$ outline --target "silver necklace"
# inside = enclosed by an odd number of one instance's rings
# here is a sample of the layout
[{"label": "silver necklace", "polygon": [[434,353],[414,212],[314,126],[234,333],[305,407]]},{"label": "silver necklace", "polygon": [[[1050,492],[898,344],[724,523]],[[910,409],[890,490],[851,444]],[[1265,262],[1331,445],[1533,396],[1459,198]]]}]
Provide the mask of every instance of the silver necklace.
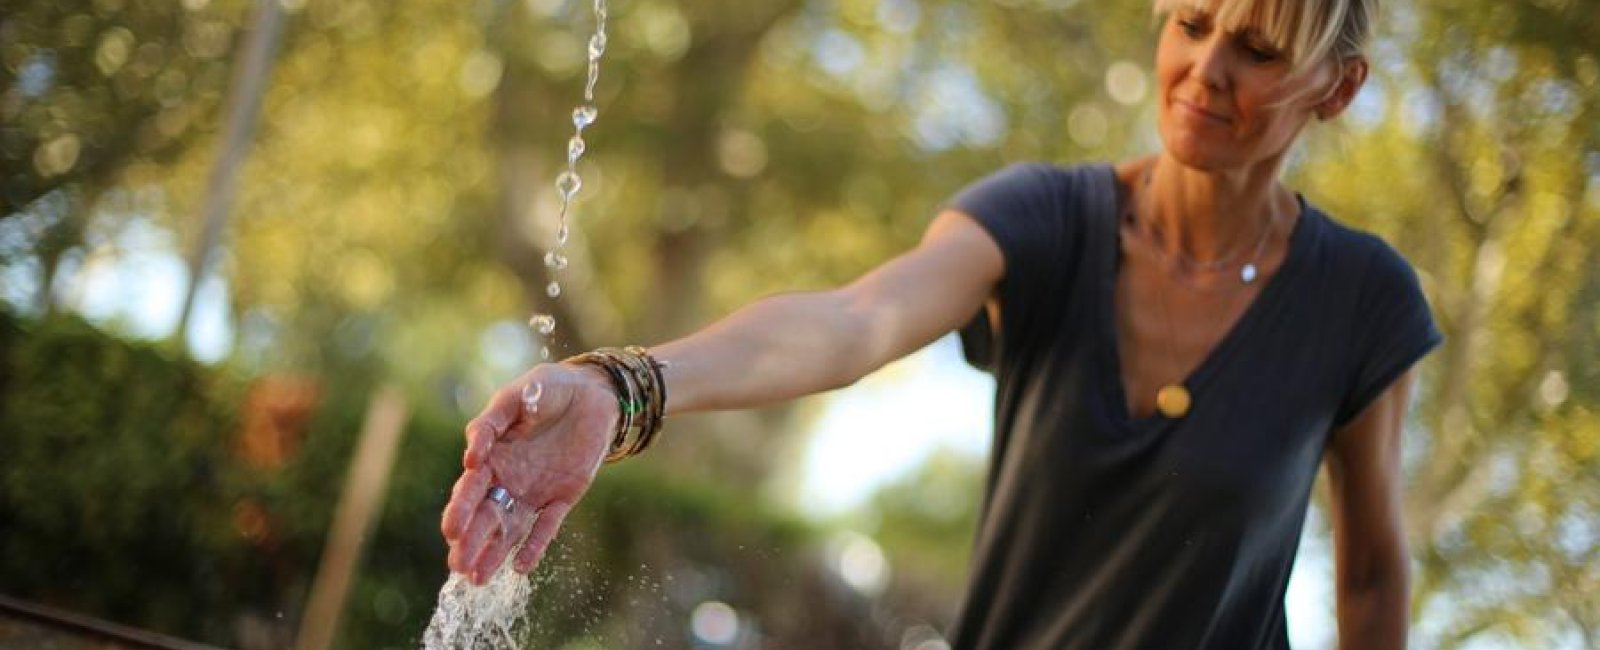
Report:
[{"label": "silver necklace", "polygon": [[[1165,268],[1181,268],[1186,267],[1195,271],[1207,273],[1218,273],[1226,270],[1236,262],[1234,250],[1221,259],[1204,262],[1195,259],[1179,246],[1176,262],[1168,254],[1164,247],[1153,241],[1149,247]],[[1277,220],[1276,212],[1269,210],[1250,257],[1240,266],[1239,279],[1243,285],[1252,285],[1260,276],[1259,263],[1264,253]],[[1152,180],[1151,169],[1146,169],[1143,175],[1142,184],[1145,188],[1150,187]],[[1137,227],[1136,211],[1130,210],[1129,217]],[[1198,290],[1181,273],[1174,274]],[[1147,226],[1144,230],[1155,233],[1155,228]]]}]

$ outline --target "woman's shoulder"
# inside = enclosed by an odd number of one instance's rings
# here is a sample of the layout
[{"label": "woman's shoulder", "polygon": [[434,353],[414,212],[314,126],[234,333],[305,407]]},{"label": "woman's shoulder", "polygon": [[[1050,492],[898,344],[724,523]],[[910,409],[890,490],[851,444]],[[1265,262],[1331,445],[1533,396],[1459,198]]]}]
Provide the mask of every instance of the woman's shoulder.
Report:
[{"label": "woman's shoulder", "polygon": [[1024,161],[1010,163],[970,183],[953,196],[947,205],[977,217],[1002,219],[1033,218],[1058,219],[1064,214],[1077,214],[1088,208],[1100,205],[1116,192],[1115,173],[1112,164],[1101,162],[1066,164],[1043,161]]},{"label": "woman's shoulder", "polygon": [[988,175],[986,181],[1059,189],[1088,184],[1103,184],[1108,175],[1119,176],[1118,165],[1103,161],[1068,163],[1036,160],[1010,162]]},{"label": "woman's shoulder", "polygon": [[1308,202],[1305,216],[1315,220],[1322,249],[1325,253],[1325,258],[1335,273],[1365,286],[1416,287],[1419,283],[1416,271],[1410,262],[1395,246],[1375,233],[1342,221]]}]

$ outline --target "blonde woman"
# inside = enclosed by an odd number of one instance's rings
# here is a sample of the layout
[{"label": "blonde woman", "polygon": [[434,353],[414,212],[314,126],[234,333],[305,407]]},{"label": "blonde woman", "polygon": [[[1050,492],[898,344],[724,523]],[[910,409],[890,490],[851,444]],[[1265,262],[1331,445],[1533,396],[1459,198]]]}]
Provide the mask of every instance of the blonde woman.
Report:
[{"label": "blonde woman", "polygon": [[[467,428],[466,467],[443,517],[452,568],[482,581],[527,534],[515,567],[530,571],[606,456],[626,456],[648,444],[664,414],[758,406],[847,385],[953,330],[960,330],[969,360],[997,378],[995,437],[968,591],[950,638],[955,649],[1287,648],[1283,600],[1315,474],[1325,463],[1331,482],[1340,647],[1367,650],[1405,647],[1409,586],[1401,507],[1400,438],[1413,365],[1441,341],[1411,266],[1379,239],[1341,225],[1278,181],[1286,155],[1308,123],[1339,117],[1367,79],[1366,42],[1376,0],[1167,0],[1156,3],[1162,20],[1157,58],[1159,153],[1111,165],[1016,164],[962,190],[932,222],[919,246],[837,290],[769,296],[680,341],[538,366],[502,390]],[[541,387],[537,410],[523,407],[523,390]]]}]

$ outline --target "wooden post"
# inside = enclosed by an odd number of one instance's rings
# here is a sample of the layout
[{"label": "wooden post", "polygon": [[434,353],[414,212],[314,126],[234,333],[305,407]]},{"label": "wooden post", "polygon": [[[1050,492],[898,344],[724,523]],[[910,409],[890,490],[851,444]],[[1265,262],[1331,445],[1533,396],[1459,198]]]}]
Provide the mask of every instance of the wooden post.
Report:
[{"label": "wooden post", "polygon": [[188,343],[187,329],[198,287],[219,244],[235,190],[237,172],[249,151],[263,96],[284,23],[282,0],[259,0],[256,15],[236,68],[229,99],[224,135],[210,173],[201,212],[201,231],[192,249],[188,264],[189,278],[178,322],[171,340],[184,344]]},{"label": "wooden post", "polygon": [[331,646],[355,571],[358,567],[362,548],[379,514],[407,415],[405,399],[395,387],[386,387],[375,395],[370,405],[345,485],[335,510],[330,530],[302,619],[295,647],[299,650],[325,650]]}]

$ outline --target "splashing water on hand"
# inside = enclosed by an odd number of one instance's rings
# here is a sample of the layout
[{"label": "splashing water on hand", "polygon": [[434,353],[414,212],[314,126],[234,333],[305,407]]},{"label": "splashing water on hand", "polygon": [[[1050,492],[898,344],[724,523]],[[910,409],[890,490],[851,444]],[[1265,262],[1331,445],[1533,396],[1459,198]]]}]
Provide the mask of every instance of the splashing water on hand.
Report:
[{"label": "splashing water on hand", "polygon": [[538,413],[538,402],[542,396],[543,386],[541,382],[530,382],[522,388],[521,396],[523,407],[525,412],[530,415]]},{"label": "splashing water on hand", "polygon": [[520,650],[520,645],[516,640],[526,622],[532,587],[528,577],[515,571],[509,557],[484,586],[475,586],[462,574],[452,573],[441,589],[437,606],[423,638],[424,650],[446,650],[487,648],[497,650]]},{"label": "splashing water on hand", "polygon": [[[423,639],[425,650],[490,649],[520,650],[519,637],[528,620],[528,603],[532,590],[529,578],[515,571],[512,565],[523,540],[519,541],[484,587],[474,586],[464,575],[452,573],[441,589],[437,605]],[[571,204],[583,185],[576,165],[588,148],[582,133],[599,118],[594,96],[601,58],[607,46],[606,23],[608,14],[605,0],[593,0],[596,30],[587,43],[588,72],[583,101],[573,112],[574,134],[567,144],[566,154],[567,166],[558,176],[556,186],[561,202],[556,247],[545,255],[544,261],[552,276],[545,293],[553,300],[561,295],[561,286],[554,276],[569,265],[564,249],[570,234],[567,220]],[[542,338],[541,360],[549,360],[550,335],[556,330],[556,319],[550,314],[535,314],[528,323]],[[522,406],[527,414],[536,414],[543,387],[539,382],[530,382],[521,392]],[[502,515],[502,534],[509,534],[508,522]]]}]

